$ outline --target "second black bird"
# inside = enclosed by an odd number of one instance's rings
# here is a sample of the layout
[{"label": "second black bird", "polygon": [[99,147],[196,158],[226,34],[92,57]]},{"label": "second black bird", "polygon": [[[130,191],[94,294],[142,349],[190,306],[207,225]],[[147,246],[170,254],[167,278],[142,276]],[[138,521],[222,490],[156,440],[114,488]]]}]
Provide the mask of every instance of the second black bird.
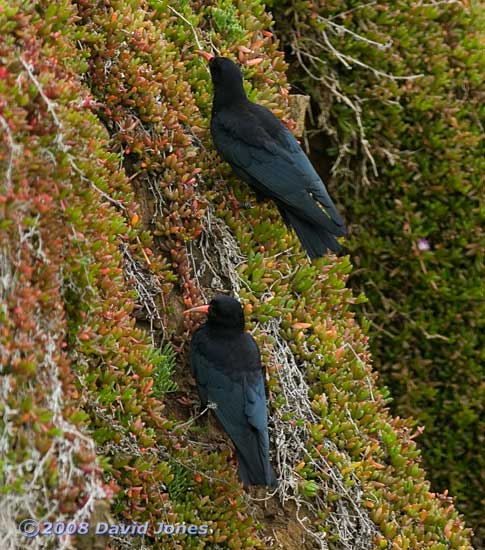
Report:
[{"label": "second black bird", "polygon": [[274,200],[286,224],[293,227],[303,247],[311,258],[323,256],[328,250],[339,252],[341,248],[336,237],[344,236],[346,231],[344,222],[329,195],[324,184],[293,135],[269,109],[248,100],[244,91],[242,75],[238,66],[229,59],[200,52],[209,60],[209,66],[214,87],[214,95],[211,122],[211,133],[215,146],[223,159],[229,163],[236,174],[252,186],[259,199],[267,197]]},{"label": "second black bird", "polygon": [[215,404],[214,413],[235,445],[239,467],[239,475],[244,485],[264,485],[273,487],[277,484],[274,472],[269,461],[269,440],[267,422],[265,387],[258,346],[252,336],[244,330],[245,323],[243,310],[241,304],[231,296],[219,295],[211,301],[210,305],[196,307],[186,311],[186,313],[197,311],[208,313],[208,321],[195,332],[191,340],[190,357],[192,372],[196,380],[201,402],[204,407],[211,403]]}]

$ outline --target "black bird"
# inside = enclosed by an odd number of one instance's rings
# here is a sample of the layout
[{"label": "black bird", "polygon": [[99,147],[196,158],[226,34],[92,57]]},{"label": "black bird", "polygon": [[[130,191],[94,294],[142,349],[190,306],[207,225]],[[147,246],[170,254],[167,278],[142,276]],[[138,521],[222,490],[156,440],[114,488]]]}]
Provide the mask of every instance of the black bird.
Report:
[{"label": "black bird", "polygon": [[203,312],[208,314],[207,322],[194,333],[190,347],[190,359],[192,372],[196,380],[200,399],[204,407],[211,402],[215,404],[214,413],[235,445],[239,467],[239,475],[245,487],[252,485],[263,485],[275,487],[277,483],[275,475],[269,461],[269,441],[267,419],[265,385],[258,346],[252,336],[245,331],[244,313],[241,304],[234,298],[224,295],[218,295],[209,304],[189,309],[184,313]]},{"label": "black bird", "polygon": [[211,133],[215,146],[222,158],[230,164],[234,172],[253,188],[259,200],[269,197],[274,200],[286,224],[294,229],[303,247],[311,258],[323,256],[329,249],[337,253],[342,249],[336,238],[345,235],[346,231],[344,222],[331,199],[321,179],[293,135],[269,109],[249,101],[244,90],[242,74],[238,66],[228,58],[216,57],[198,50],[208,60],[214,91],[211,122]]}]

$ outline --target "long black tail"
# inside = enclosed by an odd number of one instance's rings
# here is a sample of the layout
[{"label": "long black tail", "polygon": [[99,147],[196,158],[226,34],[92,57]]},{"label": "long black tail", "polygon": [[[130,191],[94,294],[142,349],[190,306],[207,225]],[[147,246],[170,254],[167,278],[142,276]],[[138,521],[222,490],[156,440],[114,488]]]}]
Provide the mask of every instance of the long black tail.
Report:
[{"label": "long black tail", "polygon": [[245,434],[244,440],[240,445],[236,444],[237,457],[239,468],[239,475],[245,487],[252,485],[263,485],[271,487],[276,487],[277,481],[274,471],[269,461],[269,444],[268,435],[255,429]]},{"label": "long black tail", "polygon": [[279,209],[286,223],[294,229],[303,247],[308,254],[310,258],[317,258],[325,255],[330,250],[336,253],[341,252],[342,248],[335,236],[326,229],[313,224],[301,219],[288,210]]}]

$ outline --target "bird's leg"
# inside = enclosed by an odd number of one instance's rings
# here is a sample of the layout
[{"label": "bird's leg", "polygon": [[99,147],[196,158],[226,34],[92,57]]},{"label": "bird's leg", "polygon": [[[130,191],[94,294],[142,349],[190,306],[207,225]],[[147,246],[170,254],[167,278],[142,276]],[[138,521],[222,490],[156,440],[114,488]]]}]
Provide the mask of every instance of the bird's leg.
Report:
[{"label": "bird's leg", "polygon": [[237,221],[239,218],[240,202],[237,200],[235,196],[232,188],[229,188],[229,200],[232,206],[235,218]]},{"label": "bird's leg", "polygon": [[[253,201],[238,201],[234,194],[234,193],[231,187],[229,190],[229,201],[231,202],[236,219],[239,219],[239,213],[241,209],[249,209],[253,207]],[[257,194],[256,201],[259,202],[266,199],[263,195]]]}]

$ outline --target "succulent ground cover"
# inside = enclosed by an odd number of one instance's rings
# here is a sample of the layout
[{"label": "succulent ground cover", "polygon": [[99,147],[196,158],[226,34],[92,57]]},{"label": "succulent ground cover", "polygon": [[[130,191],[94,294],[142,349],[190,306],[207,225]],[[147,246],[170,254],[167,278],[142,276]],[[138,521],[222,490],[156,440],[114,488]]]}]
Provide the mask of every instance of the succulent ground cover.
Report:
[{"label": "succulent ground cover", "polygon": [[438,490],[449,489],[477,531],[477,545],[483,545],[483,453],[477,452],[483,445],[483,329],[484,236],[483,232],[484,160],[484,91],[483,6],[474,2],[377,2],[356,4],[345,0],[319,4],[305,0],[274,3],[277,26],[292,63],[291,74],[296,87],[312,95],[314,124],[307,137],[314,159],[329,176],[334,195],[339,197],[352,228],[348,246],[356,269],[350,283],[355,290],[365,292],[368,302],[361,308],[362,322],[371,321],[371,350],[383,382],[389,387],[394,399],[392,413],[415,418],[426,428],[419,441],[429,475]]},{"label": "succulent ground cover", "polygon": [[[86,520],[99,512],[99,501],[109,502],[111,517],[125,521],[208,525],[208,536],[173,535],[111,540],[115,548],[268,548],[278,543],[287,548],[301,547],[304,536],[308,548],[470,549],[470,536],[448,495],[431,493],[414,440],[420,430],[411,422],[388,414],[386,389],[381,389],[371,363],[367,336],[353,313],[363,298],[345,287],[351,268],[348,257],[327,256],[311,265],[271,204],[259,204],[238,213],[233,201],[253,198],[215,154],[208,132],[212,88],[206,66],[193,50],[208,46],[243,63],[248,95],[288,121],[286,65],[271,30],[272,22],[262,2],[247,2],[83,1],[61,2],[3,2],[0,6],[0,162],[4,176],[0,198],[1,304],[0,449],[2,534],[7,548],[20,548],[25,542],[15,524],[25,517]],[[244,304],[248,325],[260,344],[268,375],[274,464],[282,477],[277,494],[269,498],[245,494],[239,483],[226,439],[206,423],[207,410],[196,413],[189,405],[194,396],[184,352],[193,326],[180,312],[210,297],[217,290],[233,291]],[[69,541],[57,538],[51,547],[66,547]],[[272,517],[263,513],[270,504],[277,510]],[[41,547],[43,540],[30,539],[31,548]]]}]

